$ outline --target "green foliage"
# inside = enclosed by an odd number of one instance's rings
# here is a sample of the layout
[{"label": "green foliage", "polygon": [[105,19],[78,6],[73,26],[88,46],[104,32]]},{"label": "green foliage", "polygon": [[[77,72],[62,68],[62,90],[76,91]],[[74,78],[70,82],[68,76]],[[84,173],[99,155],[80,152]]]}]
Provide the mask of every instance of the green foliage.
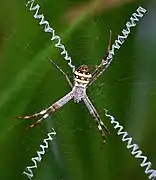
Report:
[{"label": "green foliage", "polygon": [[[155,133],[156,82],[155,70],[156,64],[156,53],[155,49],[156,43],[155,18],[155,1],[146,1],[137,0],[133,2],[116,4],[112,7],[102,8],[105,4],[101,3],[101,9],[96,8],[92,1],[81,1],[67,0],[65,1],[57,0],[36,1],[41,5],[40,13],[44,15],[56,32],[61,38],[72,59],[73,64],[77,66],[81,64],[86,64],[91,65],[92,69],[99,63],[104,56],[106,52],[110,28],[113,32],[112,43],[114,41],[133,12],[135,11],[139,4],[148,9],[148,13],[133,30],[131,34],[115,57],[112,63],[108,69],[88,90],[88,95],[91,99],[105,123],[109,127],[111,134],[107,139],[106,145],[102,148],[102,141],[92,118],[83,103],[76,104],[71,101],[39,126],[25,133],[24,130],[28,125],[32,124],[35,120],[19,120],[14,117],[21,115],[29,115],[42,109],[53,103],[70,91],[70,88],[61,74],[47,61],[47,57],[51,57],[72,79],[72,73],[66,62],[54,45],[54,42],[50,41],[50,36],[46,34],[25,5],[26,1],[13,0],[11,1],[1,0],[0,12],[0,179],[7,180],[15,179],[23,180],[28,178],[22,174],[27,165],[32,165],[31,158],[35,156],[40,145],[48,132],[54,127],[57,133],[55,141],[48,150],[37,170],[33,171],[35,175],[34,180],[49,179],[93,180],[92,179],[103,180],[115,180],[147,179],[139,165],[139,161],[133,159],[109,122],[104,115],[104,108],[109,109],[111,113],[115,116],[140,146],[156,167],[156,158],[155,154],[156,148],[154,142]],[[75,18],[71,12],[79,8],[79,16]]]}]

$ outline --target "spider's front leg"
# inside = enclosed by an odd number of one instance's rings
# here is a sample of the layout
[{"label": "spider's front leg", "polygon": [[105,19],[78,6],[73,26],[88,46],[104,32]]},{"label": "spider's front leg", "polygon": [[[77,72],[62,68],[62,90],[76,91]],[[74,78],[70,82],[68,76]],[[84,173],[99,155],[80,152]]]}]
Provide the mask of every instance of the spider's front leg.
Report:
[{"label": "spider's front leg", "polygon": [[106,140],[106,137],[105,132],[109,134],[110,134],[107,128],[104,124],[96,110],[91,102],[87,96],[85,96],[83,100],[87,107],[90,113],[93,117],[96,123],[98,130],[99,130],[103,140],[103,144],[105,144]]},{"label": "spider's front leg", "polygon": [[109,54],[111,44],[111,40],[112,32],[110,29],[110,32],[108,44],[107,51],[105,56],[102,60],[101,62],[97,67],[92,74],[92,78],[89,83],[88,86],[89,86],[103,73],[107,68],[108,67],[106,63],[105,65],[105,62]]},{"label": "spider's front leg", "polygon": [[70,86],[72,89],[73,86],[69,78],[65,72],[52,60],[49,58],[49,61],[62,73]]},{"label": "spider's front leg", "polygon": [[42,117],[39,119],[33,124],[28,127],[27,130],[30,128],[34,127],[42,122],[42,120],[43,120],[49,117],[51,113],[52,114],[53,113],[64,105],[68,102],[73,98],[73,93],[72,91],[70,92],[62,98],[50,106],[46,109],[32,115],[28,116],[20,116],[16,118],[21,119],[29,119],[33,118]]}]

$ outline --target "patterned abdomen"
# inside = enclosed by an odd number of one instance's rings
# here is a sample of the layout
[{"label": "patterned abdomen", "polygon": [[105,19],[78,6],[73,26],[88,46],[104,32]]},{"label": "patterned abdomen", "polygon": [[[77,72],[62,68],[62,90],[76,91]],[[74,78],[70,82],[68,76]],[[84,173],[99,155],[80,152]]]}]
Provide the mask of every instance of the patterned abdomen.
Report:
[{"label": "patterned abdomen", "polygon": [[82,65],[77,69],[76,70],[74,73],[74,79],[75,85],[82,86],[82,87],[86,87],[86,86],[89,82],[92,76],[90,72],[89,73],[89,69],[87,65]]}]

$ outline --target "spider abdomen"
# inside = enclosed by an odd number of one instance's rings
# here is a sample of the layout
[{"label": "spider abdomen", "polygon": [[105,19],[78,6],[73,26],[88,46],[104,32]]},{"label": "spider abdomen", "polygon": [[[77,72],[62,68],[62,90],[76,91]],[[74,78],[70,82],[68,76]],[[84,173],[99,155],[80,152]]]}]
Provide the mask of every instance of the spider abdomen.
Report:
[{"label": "spider abdomen", "polygon": [[86,87],[86,86],[89,82],[92,76],[91,73],[90,73],[87,65],[81,65],[74,73],[74,79],[75,85]]}]

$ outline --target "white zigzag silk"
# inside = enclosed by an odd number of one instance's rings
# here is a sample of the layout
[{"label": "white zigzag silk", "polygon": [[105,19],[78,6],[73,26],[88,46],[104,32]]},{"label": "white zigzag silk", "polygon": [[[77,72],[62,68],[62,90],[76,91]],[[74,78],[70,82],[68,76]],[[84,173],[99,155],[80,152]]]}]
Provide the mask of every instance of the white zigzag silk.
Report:
[{"label": "white zigzag silk", "polygon": [[111,62],[113,58],[113,57],[115,54],[115,49],[118,49],[116,50],[120,49],[121,46],[124,42],[126,38],[127,38],[131,31],[131,28],[136,26],[136,21],[137,23],[140,19],[141,18],[143,17],[146,12],[146,9],[142,8],[144,7],[139,6],[135,13],[134,12],[130,18],[130,21],[126,22],[126,29],[123,29],[122,31],[122,35],[118,35],[117,40],[115,40],[115,43],[111,46],[111,50],[110,50],[107,58],[105,58],[107,59],[103,61],[103,65],[107,68]]},{"label": "white zigzag silk", "polygon": [[64,59],[68,62],[68,64],[72,69],[73,73],[75,71],[75,67],[76,66],[72,65],[72,61],[71,58],[68,53],[66,49],[65,50],[65,46],[61,43],[61,38],[57,35],[55,34],[55,30],[51,27],[50,26],[49,22],[45,20],[44,16],[43,14],[39,14],[39,11],[40,7],[37,3],[37,5],[34,5],[35,0],[31,0],[27,2],[26,6],[29,6],[29,10],[32,11],[34,11],[34,17],[35,19],[39,19],[39,24],[43,27],[45,32],[51,33],[52,37],[51,38],[52,42],[54,40],[56,40],[57,43],[54,45],[57,47],[61,50],[61,54],[64,55]]},{"label": "white zigzag silk", "polygon": [[151,168],[152,164],[148,159],[146,156],[142,155],[142,151],[140,149],[139,151],[139,146],[136,144],[131,141],[133,141],[132,137],[129,137],[128,132],[124,132],[123,129],[123,125],[122,127],[116,119],[115,121],[115,119],[112,115],[108,114],[107,110],[105,110],[105,114],[107,118],[108,117],[111,123],[112,125],[113,123],[114,129],[118,130],[117,131],[117,134],[122,136],[122,140],[123,142],[127,142],[127,149],[131,149],[131,154],[136,158],[141,160],[140,166],[145,168],[145,174],[147,174],[149,179],[154,180],[156,177],[156,170],[155,170]]},{"label": "white zigzag silk", "polygon": [[31,160],[33,161],[34,165],[30,166],[28,166],[26,167],[26,171],[23,172],[23,174],[26,174],[29,179],[32,179],[33,177],[33,173],[32,169],[37,168],[37,163],[41,162],[42,158],[42,157],[45,153],[45,149],[47,149],[49,147],[48,142],[48,141],[52,141],[53,140],[53,136],[57,135],[56,134],[55,130],[52,128],[52,132],[51,132],[47,134],[48,138],[44,139],[42,144],[40,145],[41,149],[40,151],[37,151],[37,156],[32,158]]}]

